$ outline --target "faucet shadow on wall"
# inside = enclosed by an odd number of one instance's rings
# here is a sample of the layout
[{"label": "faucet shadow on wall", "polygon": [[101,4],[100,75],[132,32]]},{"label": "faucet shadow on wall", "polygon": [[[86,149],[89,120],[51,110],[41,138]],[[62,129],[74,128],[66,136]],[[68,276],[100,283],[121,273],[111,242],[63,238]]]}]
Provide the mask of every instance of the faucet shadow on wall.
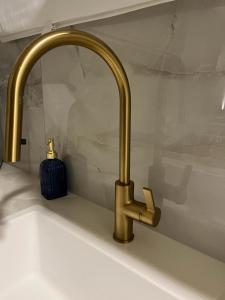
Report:
[{"label": "faucet shadow on wall", "polygon": [[[166,94],[168,82],[163,80],[163,89],[162,86],[162,78],[159,78],[158,97],[155,102],[155,125],[153,137],[153,164],[149,168],[148,177],[148,181],[149,185],[153,188],[158,205],[161,206],[163,205],[163,199],[165,198],[170,201],[175,203],[181,205],[185,203],[187,199],[187,192],[188,186],[192,172],[192,165],[186,165],[180,180],[180,183],[177,185],[170,184],[166,182],[166,168],[163,163],[164,149],[163,141],[165,140],[164,129],[166,125],[165,122],[166,112],[165,114],[166,104]],[[184,110],[183,105],[182,99],[180,99],[178,114],[182,115]],[[183,69],[183,65],[175,58],[177,66],[179,64],[179,68]],[[162,65],[166,64],[165,63],[165,56],[162,60]],[[184,119],[182,119],[178,117],[179,122]]]}]

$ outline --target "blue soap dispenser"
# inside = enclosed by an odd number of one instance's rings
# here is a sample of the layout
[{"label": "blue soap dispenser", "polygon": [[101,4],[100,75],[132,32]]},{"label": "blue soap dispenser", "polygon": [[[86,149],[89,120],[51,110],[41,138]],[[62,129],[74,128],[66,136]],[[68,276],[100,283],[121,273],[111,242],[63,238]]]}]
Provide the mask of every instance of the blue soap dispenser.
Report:
[{"label": "blue soap dispenser", "polygon": [[41,190],[41,194],[48,200],[52,200],[56,198],[62,197],[67,195],[67,180],[66,169],[65,164],[61,160],[57,158],[57,153],[55,150],[54,140],[55,139],[51,138],[48,141],[48,146],[47,159],[43,161],[40,165],[40,176]]}]

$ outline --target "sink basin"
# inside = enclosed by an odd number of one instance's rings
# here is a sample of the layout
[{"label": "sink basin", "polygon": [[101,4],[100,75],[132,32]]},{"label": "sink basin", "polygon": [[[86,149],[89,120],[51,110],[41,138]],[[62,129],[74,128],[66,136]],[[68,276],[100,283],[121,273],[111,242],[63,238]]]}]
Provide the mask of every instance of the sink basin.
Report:
[{"label": "sink basin", "polygon": [[141,298],[159,300],[186,299],[190,300],[211,299],[223,299],[224,292],[225,270],[224,264],[135,223],[137,232],[136,238],[131,244],[121,245],[112,240],[112,231],[113,217],[112,213],[85,200],[77,197],[74,202],[69,198],[62,201],[32,206],[3,219],[0,226],[0,300],[43,300],[48,299],[61,300],[65,299],[78,300],[126,300],[136,300]]},{"label": "sink basin", "polygon": [[36,206],[12,217],[6,219],[0,229],[0,299],[8,300],[12,299],[23,300],[75,299],[109,299],[137,299],[142,295],[151,295],[152,299],[176,299],[145,280],[117,261],[83,239],[79,234],[79,230],[74,229],[61,218],[49,214],[48,210],[44,208]]}]

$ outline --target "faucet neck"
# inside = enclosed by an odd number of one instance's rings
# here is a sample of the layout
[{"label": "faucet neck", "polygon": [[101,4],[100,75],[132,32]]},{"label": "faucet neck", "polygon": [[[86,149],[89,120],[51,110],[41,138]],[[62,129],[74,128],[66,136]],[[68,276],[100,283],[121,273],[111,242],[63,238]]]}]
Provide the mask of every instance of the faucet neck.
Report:
[{"label": "faucet neck", "polygon": [[51,32],[41,36],[30,44],[22,53],[18,59],[16,64],[10,76],[8,87],[7,102],[6,128],[5,149],[5,160],[9,162],[15,162],[20,159],[22,124],[22,112],[24,88],[29,74],[33,66],[38,59],[47,52],[57,47],[67,45],[75,45],[84,47],[93,51],[101,57],[107,63],[115,77],[119,91],[120,101],[120,142],[119,146],[120,150],[119,162],[119,179],[122,184],[129,184],[130,178],[130,145],[131,101],[129,83],[124,68],[114,52],[102,41],[93,35],[83,32],[75,30],[69,31],[59,31]]}]

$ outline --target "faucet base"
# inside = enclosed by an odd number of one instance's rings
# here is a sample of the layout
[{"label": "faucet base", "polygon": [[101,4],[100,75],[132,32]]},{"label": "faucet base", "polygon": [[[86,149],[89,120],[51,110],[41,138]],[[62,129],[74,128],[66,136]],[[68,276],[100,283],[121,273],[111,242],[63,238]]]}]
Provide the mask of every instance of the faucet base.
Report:
[{"label": "faucet base", "polygon": [[133,219],[125,215],[124,210],[124,206],[127,205],[131,204],[133,200],[134,190],[134,184],[131,180],[129,184],[125,184],[121,183],[118,179],[115,184],[115,222],[114,239],[119,242],[122,243],[127,243],[133,240],[134,237],[133,232]]},{"label": "faucet base", "polygon": [[127,243],[131,242],[134,238],[134,234],[132,234],[132,235],[128,240],[124,240],[118,239],[115,233],[114,232],[113,237],[116,242],[123,243]]},{"label": "faucet base", "polygon": [[131,180],[128,184],[121,183],[118,179],[115,184],[115,221],[114,240],[121,243],[127,243],[133,240],[134,236],[133,231],[133,222],[134,220],[150,225],[154,227],[159,223],[161,212],[160,208],[155,206],[151,190],[146,188],[143,188],[144,193],[146,198],[146,204],[138,201],[134,200],[134,184]]}]

